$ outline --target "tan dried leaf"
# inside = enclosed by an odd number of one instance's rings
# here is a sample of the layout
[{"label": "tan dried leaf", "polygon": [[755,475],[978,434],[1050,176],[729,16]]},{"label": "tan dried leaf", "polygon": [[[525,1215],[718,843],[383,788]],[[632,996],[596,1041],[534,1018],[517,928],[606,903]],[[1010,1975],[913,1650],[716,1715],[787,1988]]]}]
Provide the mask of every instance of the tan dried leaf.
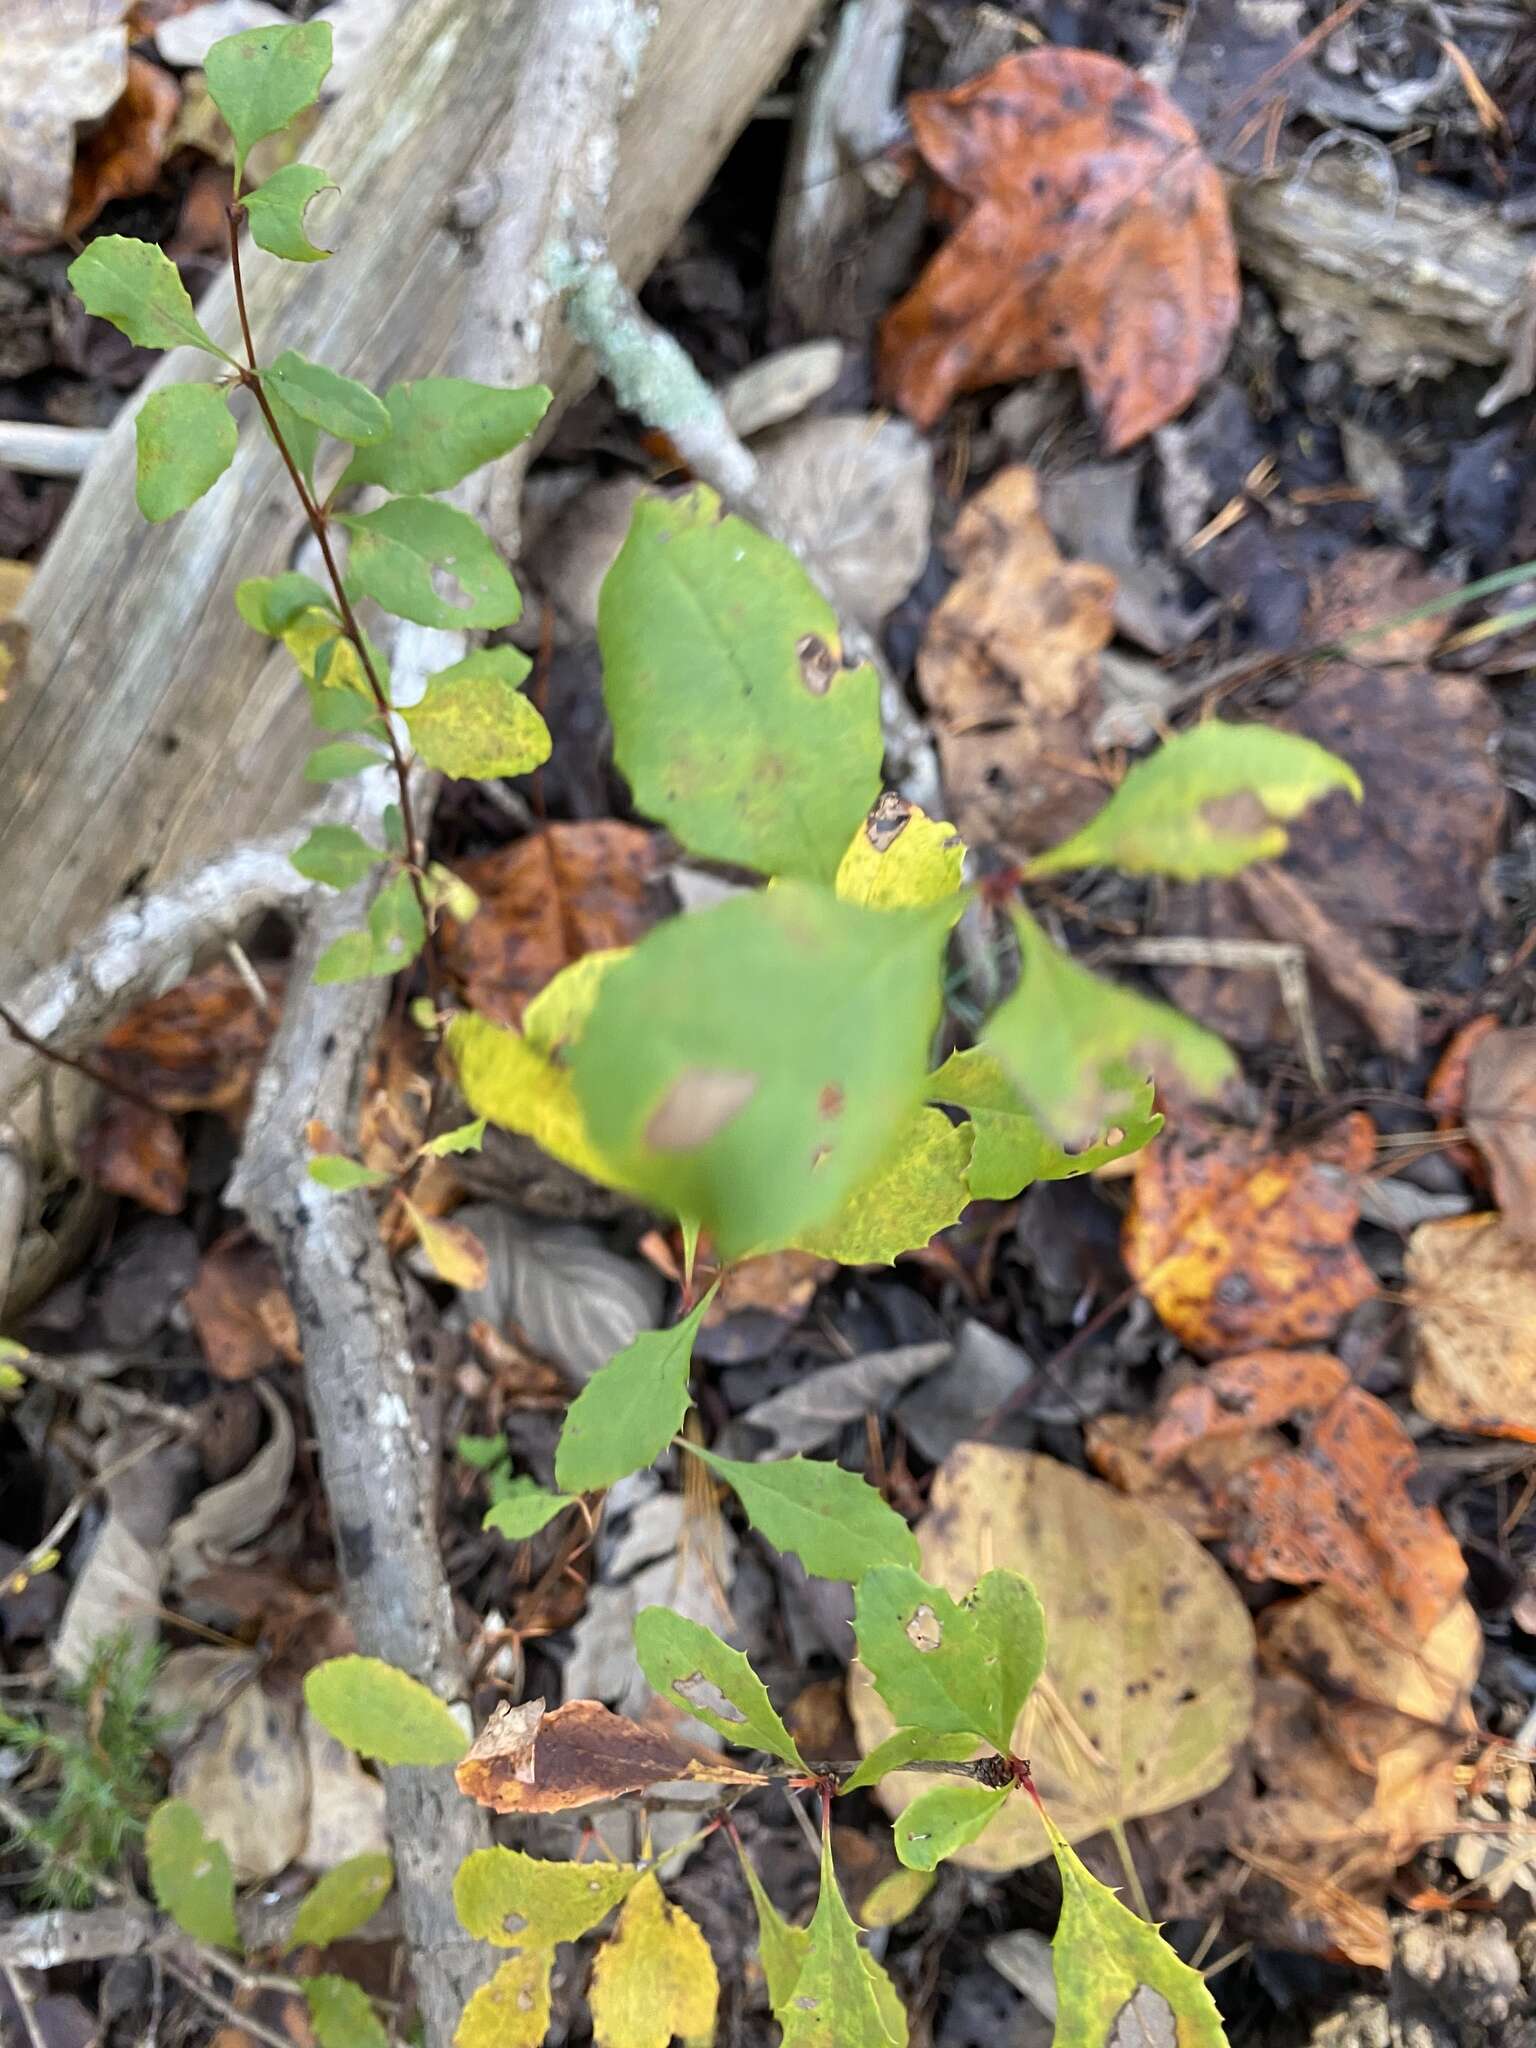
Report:
[{"label": "tan dried leaf", "polygon": [[510,1763],[497,1757],[477,1758],[473,1749],[455,1770],[461,1792],[498,1813],[554,1813],[610,1800],[683,1779],[733,1785],[765,1784],[763,1776],[696,1752],[659,1729],[619,1716],[594,1700],[571,1700],[542,1718],[533,1744],[532,1779],[526,1778],[526,1759],[515,1753]]},{"label": "tan dried leaf", "polygon": [[1413,1310],[1417,1361],[1411,1399],[1421,1414],[1449,1429],[1536,1442],[1536,1264],[1530,1242],[1500,1215],[1482,1213],[1421,1224],[1410,1239],[1404,1266]]}]

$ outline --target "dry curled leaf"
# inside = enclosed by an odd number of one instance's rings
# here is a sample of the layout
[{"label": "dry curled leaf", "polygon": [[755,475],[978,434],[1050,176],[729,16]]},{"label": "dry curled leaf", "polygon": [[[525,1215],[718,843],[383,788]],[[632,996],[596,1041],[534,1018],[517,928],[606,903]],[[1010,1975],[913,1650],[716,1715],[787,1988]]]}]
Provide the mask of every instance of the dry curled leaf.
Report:
[{"label": "dry curled leaf", "polygon": [[587,953],[632,944],[655,920],[661,908],[654,834],[637,827],[608,820],[551,825],[492,853],[461,864],[457,871],[479,898],[480,910],[467,923],[445,918],[442,936],[443,964],[475,1011],[507,1025],[517,1025],[527,1004],[559,970]]},{"label": "dry curled leaf", "polygon": [[484,1805],[495,1803],[486,1793],[507,1782],[530,1786],[535,1781],[534,1748],[545,1711],[543,1697],[518,1704],[508,1701],[500,1702],[458,1767],[459,1788]]},{"label": "dry curled leaf", "polygon": [[157,183],[181,102],[181,90],[169,73],[144,57],[129,57],[126,87],[103,124],[80,146],[76,156],[69,209],[64,224],[65,235],[78,235],[113,200],[135,197],[152,191]]},{"label": "dry curled leaf", "polygon": [[235,1120],[242,1118],[277,1021],[281,977],[268,971],[260,977],[266,1000],[262,1008],[242,975],[232,965],[219,963],[133,1010],[102,1039],[95,1058],[107,1075],[167,1112],[218,1111]]},{"label": "dry curled leaf", "polygon": [[1509,1232],[1529,1244],[1536,1236],[1536,1026],[1494,1031],[1480,1036],[1467,1058],[1464,1119],[1469,1134],[1489,1165],[1494,1194]]},{"label": "dry curled leaf", "polygon": [[460,1791],[498,1813],[555,1813],[642,1792],[659,1784],[687,1780],[742,1786],[766,1783],[762,1776],[696,1752],[659,1729],[628,1719],[593,1700],[575,1699],[543,1716],[537,1727],[532,1750],[532,1777],[527,1777],[528,1761],[518,1744],[505,1756],[477,1756],[478,1743],[455,1769]]},{"label": "dry curled leaf", "polygon": [[1092,564],[1064,562],[1042,517],[1036,475],[1026,467],[1010,467],[995,477],[962,508],[946,548],[960,575],[932,613],[917,660],[918,685],[934,719],[946,790],[960,836],[971,842],[1003,842],[1021,853],[1039,852],[1082,825],[1103,804],[1105,787],[1088,762],[1089,732],[1100,708],[1099,654],[1113,634],[1114,576]]},{"label": "dry curled leaf", "polygon": [[1311,1144],[1271,1150],[1252,1134],[1191,1117],[1138,1157],[1134,1193],[1122,1240],[1126,1264],[1165,1325],[1197,1353],[1209,1356],[1265,1345],[1304,1344],[1328,1337],[1347,1313],[1375,1294],[1375,1281],[1352,1242],[1358,1218],[1358,1181],[1373,1157],[1375,1132],[1368,1116],[1354,1111]]},{"label": "dry curled leaf", "polygon": [[243,1235],[215,1245],[203,1256],[196,1281],[185,1297],[185,1306],[213,1375],[228,1382],[246,1379],[279,1363],[299,1364],[301,1360],[297,1320],[282,1283],[275,1257],[266,1247]]},{"label": "dry curled leaf", "polygon": [[1253,1580],[1328,1586],[1337,1598],[1401,1640],[1416,1641],[1431,1632],[1463,1590],[1466,1573],[1461,1550],[1437,1509],[1413,1498],[1419,1458],[1412,1439],[1387,1404],[1352,1384],[1345,1366],[1327,1354],[1266,1351],[1221,1361],[1170,1396],[1147,1445],[1155,1461],[1166,1466],[1211,1435],[1240,1434],[1285,1423],[1300,1426],[1300,1449],[1281,1444],[1227,1475],[1220,1493],[1229,1556],[1238,1569]]},{"label": "dry curled leaf", "polygon": [[1481,1213],[1420,1224],[1409,1241],[1405,1269],[1413,1313],[1417,1368],[1412,1389],[1413,1404],[1422,1415],[1448,1429],[1536,1442],[1536,1265],[1529,1240],[1498,1214]]},{"label": "dry curled leaf", "polygon": [[1111,57],[1080,50],[1046,49],[1015,55],[953,91],[918,93],[908,103],[916,144],[928,165],[972,206],[880,332],[881,375],[900,407],[928,427],[958,393],[1075,365],[1097,414],[1108,452],[1122,449],[1179,413],[1224,360],[1239,304],[1236,252],[1221,178],[1202,152],[1194,129],[1166,94]]}]

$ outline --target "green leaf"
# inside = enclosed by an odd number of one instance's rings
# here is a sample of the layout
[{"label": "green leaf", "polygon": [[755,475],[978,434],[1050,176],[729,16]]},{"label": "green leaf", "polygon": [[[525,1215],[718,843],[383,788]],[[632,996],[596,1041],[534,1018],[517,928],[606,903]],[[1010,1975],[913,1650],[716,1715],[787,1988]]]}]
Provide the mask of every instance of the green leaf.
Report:
[{"label": "green leaf", "polygon": [[840,1794],[875,1785],[885,1776],[920,1761],[968,1761],[979,1746],[972,1734],[937,1730],[926,1727],[909,1727],[899,1729],[869,1752],[857,1768],[839,1787]]},{"label": "green leaf", "polygon": [[273,638],[282,638],[306,612],[316,611],[326,618],[331,634],[340,632],[340,623],[333,613],[331,595],[315,580],[299,572],[289,571],[273,577],[245,579],[236,587],[235,606],[243,620],[255,630]]},{"label": "green leaf", "polygon": [[[342,1191],[386,1185],[390,1175],[342,1155],[326,1154],[313,1157],[307,1163],[308,1176],[315,1182],[330,1189]],[[347,937],[366,937],[358,933]]]},{"label": "green leaf", "polygon": [[330,985],[369,978],[374,974],[374,950],[370,936],[366,931],[344,933],[327,947],[316,962],[314,980],[319,985]]},{"label": "green leaf", "polygon": [[172,384],[149,394],[136,415],[136,502],[145,519],[157,524],[186,510],[208,491],[232,462],[239,438],[224,392],[209,383]]},{"label": "green leaf", "polygon": [[796,1927],[787,1922],[767,1893],[756,1871],[738,1844],[738,1854],[756,1913],[759,1935],[759,1959],[769,1997],[770,2008],[776,2013],[788,2002],[801,1972],[810,1943],[810,1929]]},{"label": "green leaf", "polygon": [[523,774],[542,764],[551,754],[551,737],[543,718],[519,687],[532,666],[525,656],[511,645],[480,649],[430,677],[420,702],[402,711],[414,748],[428,766],[454,777],[480,779]]},{"label": "green leaf", "polygon": [[302,163],[292,163],[272,173],[257,190],[245,196],[243,203],[253,238],[262,249],[290,262],[324,261],[334,252],[318,247],[308,239],[303,220],[308,206],[321,191],[339,189],[324,171]]},{"label": "green leaf", "polygon": [[487,1119],[480,1115],[472,1120],[440,1134],[424,1143],[420,1148],[423,1156],[438,1157],[471,1153],[482,1149]]},{"label": "green leaf", "polygon": [[835,878],[835,893],[843,900],[876,908],[895,909],[951,901],[957,918],[963,906],[960,894],[966,848],[952,823],[930,819],[922,809],[891,791],[882,795],[854,835],[840,861]]},{"label": "green leaf", "polygon": [[392,429],[384,440],[357,453],[344,474],[343,487],[374,483],[394,492],[413,496],[443,490],[519,445],[533,432],[549,406],[552,393],[543,385],[511,390],[452,377],[422,379],[398,384],[383,394]]},{"label": "green leaf", "polygon": [[1011,1751],[1014,1725],[1045,1663],[1045,1625],[1038,1601],[1024,1579],[1006,1569],[988,1572],[962,1604],[909,1568],[895,1567],[871,1571],[855,1589],[855,1631],[859,1654],[882,1698],[900,1723],[983,1738],[1006,1757]]},{"label": "green leaf", "polygon": [[790,1996],[774,2013],[782,2028],[782,2048],[886,2048],[906,2042],[907,2034],[904,2014],[897,2030],[889,2003],[879,1995],[866,1952],[860,1947],[857,1929],[838,1888],[832,1864],[829,1833],[823,1833],[820,1894],[810,1926],[804,1960]]},{"label": "green leaf", "polygon": [[963,1780],[947,1780],[919,1794],[897,1819],[893,1831],[897,1857],[908,1868],[927,1872],[976,1839],[1007,1800],[1011,1788],[996,1789]]},{"label": "green leaf", "polygon": [[926,1093],[935,1101],[953,1104],[969,1111],[974,1143],[967,1176],[971,1195],[977,1199],[1009,1200],[1034,1181],[1052,1181],[1088,1174],[1109,1161],[1139,1151],[1162,1129],[1164,1118],[1153,1109],[1154,1088],[1149,1080],[1131,1089],[1125,1122],[1100,1130],[1097,1141],[1071,1153],[1048,1136],[1028,1107],[1024,1097],[993,1053],[977,1048],[952,1054],[930,1079]]},{"label": "green leaf", "polygon": [[299,25],[260,27],[223,38],[209,49],[204,66],[208,93],[232,132],[236,147],[235,180],[237,193],[242,182],[246,156],[255,142],[286,127],[295,115],[315,101],[333,60],[331,25],[319,20]]},{"label": "green leaf", "polygon": [[599,597],[599,635],[616,758],[642,812],[665,823],[692,852],[773,874],[829,883],[879,790],[882,750],[877,681],[872,668],[843,669],[835,615],[790,551],[735,516],[722,516],[716,494],[700,486],[679,499],[643,498]]},{"label": "green leaf", "polygon": [[388,2048],[389,2038],[366,1993],[353,1980],[337,1974],[325,1974],[300,1980],[319,2048]]},{"label": "green leaf", "polygon": [[379,891],[368,912],[368,927],[373,949],[373,974],[393,974],[416,958],[426,940],[425,922],[410,874],[401,871],[389,879]]},{"label": "green leaf", "polygon": [[324,745],[310,754],[305,763],[303,773],[306,782],[321,783],[348,778],[380,764],[384,758],[377,750],[357,742],[339,741]]},{"label": "green leaf", "polygon": [[95,238],[68,268],[69,282],[89,314],[109,321],[137,345],[158,350],[193,345],[229,363],[234,360],[210,338],[197,319],[190,298],[173,263],[154,244],[114,235]]},{"label": "green leaf", "polygon": [[865,1929],[879,1929],[896,1925],[910,1916],[931,1892],[936,1881],[935,1873],[899,1868],[877,1882],[861,1902],[859,1918]]},{"label": "green leaf", "polygon": [[804,1760],[745,1654],[728,1646],[707,1628],[662,1606],[649,1606],[636,1617],[633,1634],[637,1660],[654,1691],[674,1706],[679,1706],[737,1746],[769,1752],[803,1771]]},{"label": "green leaf", "polygon": [[306,485],[313,491],[315,463],[321,438],[321,429],[294,410],[274,385],[264,390],[271,419],[262,414],[263,430],[280,450],[285,448]]},{"label": "green leaf", "polygon": [[145,1846],[151,1884],[157,1902],[183,1930],[199,1940],[239,1951],[242,1947],[234,1910],[235,1889],[230,1860],[222,1844],[205,1834],[200,1816],[188,1802],[169,1799],[155,1809],[146,1828]]},{"label": "green leaf", "polygon": [[713,1287],[684,1319],[663,1330],[642,1332],[593,1376],[568,1409],[556,1450],[555,1469],[557,1483],[575,1493],[598,1491],[655,1462],[679,1428],[690,1401],[689,1375],[694,1342],[713,1295]]},{"label": "green leaf", "polygon": [[457,1763],[469,1746],[469,1739],[451,1710],[422,1684],[403,1671],[376,1658],[352,1655],[329,1660],[314,1667],[304,1679],[304,1698],[313,1716],[341,1743],[358,1754],[386,1764],[428,1766]]},{"label": "green leaf", "polygon": [[1114,1893],[1093,1877],[1047,1815],[1042,1815],[1063,1884],[1063,1904],[1052,1948],[1058,2008],[1053,2048],[1139,2048],[1142,2042],[1176,2043],[1178,2048],[1226,2048],[1226,2038],[1215,2001],[1199,1972],[1184,1963],[1148,1924],[1119,1902]]},{"label": "green leaf", "polygon": [[460,1923],[469,1934],[499,1947],[517,1946],[526,1935],[532,1943],[542,1947],[580,1939],[626,1898],[643,1873],[633,1865],[542,1861],[515,1849],[494,1847],[471,1852],[460,1865],[453,1886],[454,1907]]},{"label": "green leaf", "polygon": [[608,971],[568,1066],[591,1141],[630,1188],[709,1228],[724,1259],[783,1245],[828,1216],[871,1169],[917,1105],[939,999],[937,963],[947,921],[943,905],[910,911],[876,911],[840,903],[827,891],[792,882],[661,924]]},{"label": "green leaf", "polygon": [[511,1541],[525,1540],[535,1534],[567,1508],[576,1505],[573,1495],[546,1491],[530,1478],[520,1476],[506,1480],[497,1490],[496,1498],[483,1517],[482,1527],[499,1533]]},{"label": "green leaf", "polygon": [[456,1440],[455,1447],[456,1455],[476,1469],[489,1470],[509,1460],[509,1449],[505,1437],[500,1435],[492,1436],[461,1435]]},{"label": "green leaf", "polygon": [[986,1020],[981,1043],[1012,1078],[1048,1133],[1066,1145],[1098,1141],[1108,1127],[1129,1130],[1138,1113],[1144,1117],[1145,1083],[1149,1070],[1161,1080],[1174,1080],[1202,1100],[1214,1097],[1238,1070],[1225,1044],[1169,1007],[1094,976],[1054,945],[1027,913],[1017,908],[1013,917],[1022,956],[1017,990]]},{"label": "green leaf", "polygon": [[269,396],[275,393],[298,417],[334,437],[355,444],[366,444],[381,439],[389,430],[389,417],[382,403],[367,387],[289,349],[262,371],[263,384]]},{"label": "green leaf", "polygon": [[[394,498],[370,513],[341,519],[353,536],[349,567],[349,584],[393,614],[430,627],[492,629],[507,625],[521,614],[521,601],[514,580],[483,529],[464,512],[426,496]],[[452,574],[469,602],[452,604],[438,594],[433,569]]]},{"label": "green leaf", "polygon": [[393,1860],[384,1853],[363,1853],[345,1860],[324,1873],[301,1902],[294,1923],[290,1946],[327,1946],[355,1932],[371,1918],[385,1898],[394,1880]]},{"label": "green leaf", "polygon": [[797,1457],[763,1463],[737,1462],[689,1443],[686,1447],[734,1490],[753,1527],[778,1549],[794,1553],[813,1576],[858,1582],[866,1573],[883,1566],[915,1567],[918,1555],[915,1537],[905,1522],[863,1478],[834,1463]]},{"label": "green leaf", "polygon": [[829,1219],[794,1237],[797,1248],[846,1265],[893,1263],[901,1254],[926,1246],[937,1233],[956,1222],[973,1196],[968,1177],[974,1136],[968,1126],[955,1126],[937,1109],[919,1108],[911,1115],[894,1148],[875,1171],[856,1185]]},{"label": "green leaf", "polygon": [[307,878],[339,890],[354,886],[386,857],[381,850],[374,848],[353,827],[341,825],[322,825],[314,828],[301,846],[291,857],[292,864],[299,873]]},{"label": "green leaf", "polygon": [[1240,725],[1211,720],[1167,741],[1154,754],[1132,766],[1109,801],[1088,824],[1062,844],[1035,859],[1026,871],[1034,876],[1105,864],[1129,873],[1161,873],[1186,881],[1230,876],[1256,861],[1278,858],[1289,845],[1284,823],[1297,817],[1311,802],[1337,788],[1360,800],[1360,780],[1349,764],[1308,738],[1260,725]]}]

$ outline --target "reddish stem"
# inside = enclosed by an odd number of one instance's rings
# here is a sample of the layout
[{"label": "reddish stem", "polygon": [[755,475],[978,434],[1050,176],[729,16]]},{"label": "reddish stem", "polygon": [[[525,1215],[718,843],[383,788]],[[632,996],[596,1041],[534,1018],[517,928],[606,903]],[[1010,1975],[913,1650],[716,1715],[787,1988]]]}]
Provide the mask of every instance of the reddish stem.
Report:
[{"label": "reddish stem", "polygon": [[55,1049],[31,1033],[9,1009],[0,1003],[0,1022],[15,1040],[42,1059],[79,1075],[112,1094],[147,1112],[160,1114],[159,1106],[128,1084],[119,1081],[93,1062]]}]

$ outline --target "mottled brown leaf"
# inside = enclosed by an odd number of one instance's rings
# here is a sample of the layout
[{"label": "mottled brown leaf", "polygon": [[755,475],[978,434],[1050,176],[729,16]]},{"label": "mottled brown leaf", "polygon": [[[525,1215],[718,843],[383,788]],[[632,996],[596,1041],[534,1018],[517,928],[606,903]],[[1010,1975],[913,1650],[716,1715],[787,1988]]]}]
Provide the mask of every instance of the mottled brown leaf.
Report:
[{"label": "mottled brown leaf", "polygon": [[691,1749],[659,1729],[619,1716],[594,1700],[573,1700],[542,1717],[533,1745],[531,1779],[518,1775],[528,1769],[528,1759],[517,1746],[506,1756],[477,1756],[479,1743],[456,1769],[456,1781],[467,1796],[499,1813],[553,1813],[639,1793],[659,1784],[687,1780],[742,1786],[766,1783],[761,1774],[740,1769]]},{"label": "mottled brown leaf", "polygon": [[1421,1223],[1410,1239],[1405,1264],[1416,1339],[1417,1369],[1411,1393],[1416,1410],[1444,1428],[1536,1442],[1536,1262],[1530,1241],[1501,1216],[1485,1213]]},{"label": "mottled brown leaf", "polygon": [[203,1257],[196,1280],[183,1301],[213,1375],[225,1381],[241,1381],[280,1363],[298,1364],[302,1357],[295,1313],[284,1289],[275,1256],[249,1237],[239,1237],[214,1245]]},{"label": "mottled brown leaf", "polygon": [[159,1214],[178,1215],[187,1195],[188,1164],[179,1133],[171,1116],[116,1097],[108,1102],[79,1145],[79,1165],[85,1176],[107,1191],[126,1197]]},{"label": "mottled brown leaf", "polygon": [[1203,154],[1195,131],[1166,94],[1111,57],[1080,50],[1044,49],[1013,56],[955,90],[914,94],[908,103],[915,140],[925,161],[971,208],[911,291],[888,315],[879,338],[882,379],[898,405],[925,426],[934,424],[956,394],[1073,365],[1079,370],[1110,452],[1124,448],[1180,412],[1223,361],[1239,309],[1236,252],[1221,178]]},{"label": "mottled brown leaf", "polygon": [[256,1075],[277,1024],[281,977],[268,972],[262,975],[268,1006],[262,1011],[245,981],[232,965],[220,963],[132,1011],[102,1039],[96,1058],[105,1073],[170,1113],[215,1110],[237,1120],[243,1116]]}]

